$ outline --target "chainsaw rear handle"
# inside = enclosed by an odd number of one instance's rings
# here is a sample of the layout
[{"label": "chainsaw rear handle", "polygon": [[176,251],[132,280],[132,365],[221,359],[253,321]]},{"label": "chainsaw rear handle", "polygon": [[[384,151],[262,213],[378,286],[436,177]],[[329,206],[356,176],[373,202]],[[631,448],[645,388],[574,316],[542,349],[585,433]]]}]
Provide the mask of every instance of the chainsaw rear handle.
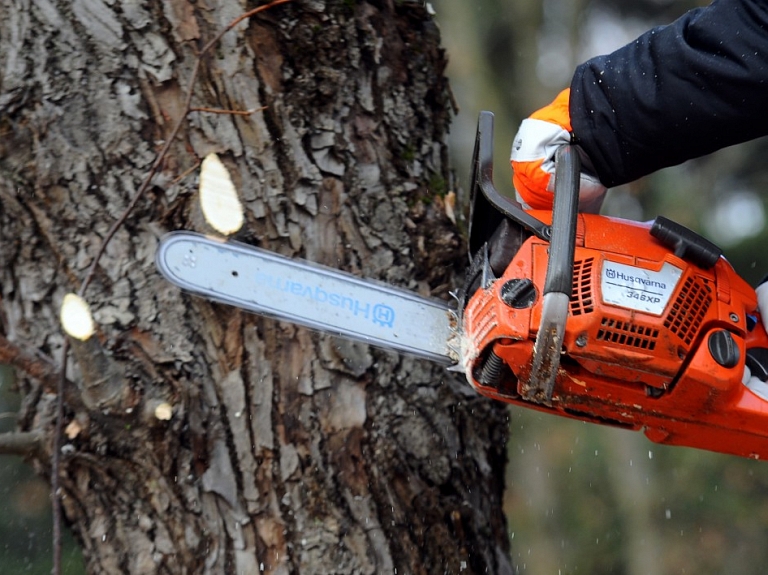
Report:
[{"label": "chainsaw rear handle", "polygon": [[556,292],[570,296],[572,291],[572,281],[580,181],[580,157],[574,145],[565,145],[557,150],[555,158],[556,163],[554,193],[554,202],[550,238],[549,260],[544,288],[544,294]]}]

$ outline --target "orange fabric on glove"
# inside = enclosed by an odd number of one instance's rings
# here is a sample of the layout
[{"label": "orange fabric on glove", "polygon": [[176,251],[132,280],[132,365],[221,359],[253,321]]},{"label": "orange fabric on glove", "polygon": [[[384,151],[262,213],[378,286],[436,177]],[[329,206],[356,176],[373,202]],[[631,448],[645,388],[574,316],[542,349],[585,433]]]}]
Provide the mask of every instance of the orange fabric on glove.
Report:
[{"label": "orange fabric on glove", "polygon": [[551,179],[554,172],[554,152],[557,147],[570,143],[571,125],[569,107],[570,89],[564,89],[552,103],[536,111],[522,124],[514,141],[511,162],[513,170],[513,184],[521,200],[532,209],[551,209],[553,201],[553,183]]},{"label": "orange fabric on glove", "polygon": [[530,118],[549,122],[560,126],[568,132],[572,131],[569,108],[570,89],[566,88],[560,92],[553,102],[531,114]]}]

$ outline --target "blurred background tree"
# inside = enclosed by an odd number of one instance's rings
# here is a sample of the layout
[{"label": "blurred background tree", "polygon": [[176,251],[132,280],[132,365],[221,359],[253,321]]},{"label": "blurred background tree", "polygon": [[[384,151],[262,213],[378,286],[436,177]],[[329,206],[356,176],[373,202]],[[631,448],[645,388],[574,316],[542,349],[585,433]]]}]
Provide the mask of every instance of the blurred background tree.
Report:
[{"label": "blurred background tree", "polygon": [[[677,573],[762,573],[768,558],[768,502],[763,497],[768,487],[768,464],[683,448],[668,448],[650,443],[640,434],[574,422],[513,408],[510,412],[511,432],[506,503],[514,561],[522,574],[564,574],[568,573],[646,575]],[[508,159],[510,143],[520,121],[568,85],[574,67],[588,57],[613,50],[652,26],[667,23],[685,11],[706,3],[680,0],[432,0],[451,64],[448,71],[459,110],[452,129],[453,163],[466,191],[477,113],[485,108],[496,113],[496,185],[511,193]],[[643,221],[661,213],[695,229],[720,244],[738,271],[754,284],[768,271],[768,262],[761,247],[766,245],[765,211],[768,168],[763,160],[768,143],[762,139],[666,170],[611,191],[603,212]],[[17,457],[0,458],[0,573],[50,573],[50,521],[47,488]],[[8,370],[0,378],[0,413],[16,411]],[[83,573],[76,549],[65,560],[66,574]],[[0,417],[0,431],[13,428],[13,421]]]},{"label": "blurred background tree", "polygon": [[[52,523],[49,484],[32,470],[19,456],[0,455],[0,574],[50,575],[52,567]],[[19,412],[19,396],[14,390],[13,372],[9,367],[0,365],[0,433],[16,431],[15,415]],[[85,573],[81,552],[70,533],[66,530],[62,558],[63,573],[67,575],[79,575]]]},{"label": "blurred background tree", "polygon": [[[763,573],[768,559],[768,503],[763,498],[768,486],[768,464],[684,448],[671,448],[650,443],[642,434],[601,427],[512,408],[506,506],[514,561],[521,574],[655,575],[677,573]],[[469,166],[478,111],[491,109],[495,114],[495,181],[498,188],[512,194],[508,160],[511,143],[520,121],[569,85],[574,68],[589,57],[610,52],[652,27],[668,23],[687,10],[707,3],[685,0],[433,0],[450,60],[448,73],[459,110],[452,129],[453,164],[467,193]],[[762,139],[668,169],[610,191],[602,213],[646,221],[660,213],[692,228],[718,243],[740,273],[755,285],[768,271],[768,261],[761,247],[766,245],[765,206],[768,193],[767,141]]]}]

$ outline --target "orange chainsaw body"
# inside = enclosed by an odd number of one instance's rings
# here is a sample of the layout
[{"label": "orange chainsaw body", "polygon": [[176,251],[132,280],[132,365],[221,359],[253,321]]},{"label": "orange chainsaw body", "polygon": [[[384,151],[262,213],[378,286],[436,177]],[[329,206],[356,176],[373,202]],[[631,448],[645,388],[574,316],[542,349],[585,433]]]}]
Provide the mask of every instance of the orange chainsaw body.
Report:
[{"label": "orange chainsaw body", "polygon": [[[530,372],[534,345],[542,312],[542,293],[548,262],[549,242],[535,236],[526,238],[501,276],[469,297],[462,317],[464,369],[471,384],[483,396],[576,419],[643,431],[654,442],[695,447],[753,458],[768,458],[768,403],[741,383],[747,347],[768,347],[768,338],[756,313],[756,293],[721,256],[708,270],[679,257],[649,233],[650,224],[580,213],[577,220],[571,298],[551,402],[535,402],[527,398],[522,387]],[[533,281],[526,302],[510,301],[503,290],[521,280]],[[493,378],[484,377],[481,371],[491,352],[504,362]],[[528,213],[545,223],[551,222],[551,212],[536,211]]]}]

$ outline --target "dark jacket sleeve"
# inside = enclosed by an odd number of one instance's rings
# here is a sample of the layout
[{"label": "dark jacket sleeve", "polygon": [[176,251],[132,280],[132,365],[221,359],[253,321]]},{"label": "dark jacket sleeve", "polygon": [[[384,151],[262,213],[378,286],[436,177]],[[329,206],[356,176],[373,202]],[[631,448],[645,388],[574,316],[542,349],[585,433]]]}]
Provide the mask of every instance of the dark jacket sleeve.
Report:
[{"label": "dark jacket sleeve", "polygon": [[611,54],[590,60],[578,67],[571,84],[570,111],[574,135],[591,160],[602,183],[610,187],[631,181],[661,168],[680,163],[730,145],[768,134],[768,0],[717,0],[709,6],[689,12],[670,25],[650,30],[635,41]]}]

